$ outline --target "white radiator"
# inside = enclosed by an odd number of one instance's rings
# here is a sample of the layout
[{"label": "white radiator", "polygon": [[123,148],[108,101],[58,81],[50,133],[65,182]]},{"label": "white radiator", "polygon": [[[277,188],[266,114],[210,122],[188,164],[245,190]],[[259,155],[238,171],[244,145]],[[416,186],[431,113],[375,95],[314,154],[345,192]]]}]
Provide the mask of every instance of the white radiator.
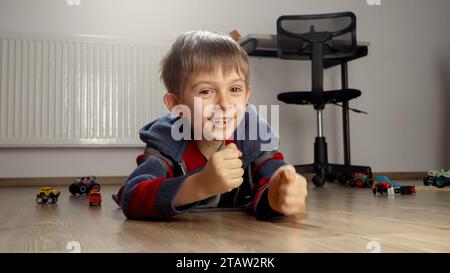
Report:
[{"label": "white radiator", "polygon": [[134,146],[143,144],[138,137],[138,130],[148,122],[167,112],[162,100],[164,89],[159,79],[159,63],[166,49],[166,46],[109,37],[59,36],[0,33],[0,147],[59,146]]}]

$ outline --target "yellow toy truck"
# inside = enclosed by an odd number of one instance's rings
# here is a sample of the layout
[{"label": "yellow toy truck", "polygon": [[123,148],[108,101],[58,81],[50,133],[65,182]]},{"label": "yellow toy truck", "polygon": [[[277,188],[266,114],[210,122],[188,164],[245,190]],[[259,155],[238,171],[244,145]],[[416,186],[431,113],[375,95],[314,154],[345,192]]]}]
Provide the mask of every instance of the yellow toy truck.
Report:
[{"label": "yellow toy truck", "polygon": [[60,191],[51,187],[41,187],[36,196],[36,202],[39,204],[46,204],[44,203],[52,204],[57,202],[60,194]]}]

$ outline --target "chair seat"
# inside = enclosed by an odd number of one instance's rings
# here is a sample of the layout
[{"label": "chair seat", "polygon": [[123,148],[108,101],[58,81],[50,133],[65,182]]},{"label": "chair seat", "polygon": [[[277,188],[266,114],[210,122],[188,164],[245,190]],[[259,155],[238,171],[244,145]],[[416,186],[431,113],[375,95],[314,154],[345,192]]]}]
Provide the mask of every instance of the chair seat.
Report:
[{"label": "chair seat", "polygon": [[351,100],[360,96],[362,91],[353,89],[340,89],[342,90],[323,91],[316,94],[310,91],[297,91],[285,92],[278,94],[277,99],[288,104],[303,104],[322,105],[330,103],[335,103],[347,101]]},{"label": "chair seat", "polygon": [[[324,47],[323,58],[324,62],[329,61],[337,61],[350,58],[355,56],[360,53],[360,49],[358,48],[354,50],[350,51],[334,51],[326,50]],[[312,51],[310,50],[304,51],[300,51],[295,51],[289,52],[284,52],[282,59],[290,59],[311,60],[312,58]]]}]

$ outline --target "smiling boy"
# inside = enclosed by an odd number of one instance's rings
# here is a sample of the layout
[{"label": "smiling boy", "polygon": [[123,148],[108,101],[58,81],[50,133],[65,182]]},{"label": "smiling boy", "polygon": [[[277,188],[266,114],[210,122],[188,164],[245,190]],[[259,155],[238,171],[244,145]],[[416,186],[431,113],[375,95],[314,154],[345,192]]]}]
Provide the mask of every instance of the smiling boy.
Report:
[{"label": "smiling boy", "polygon": [[[161,77],[168,91],[163,98],[165,104],[172,113],[159,118],[141,129],[140,136],[147,146],[144,153],[137,157],[138,166],[113,198],[121,206],[126,217],[134,219],[147,219],[171,217],[194,208],[237,208],[248,209],[259,219],[267,220],[278,219],[304,211],[307,194],[305,178],[295,172],[295,168],[284,160],[283,156],[277,149],[276,136],[265,121],[259,117],[253,108],[248,106],[250,94],[248,57],[244,50],[229,36],[207,31],[192,31],[180,35],[173,44],[162,61],[161,70]],[[269,128],[270,144],[276,143],[270,150],[261,135],[251,138],[248,123],[256,121],[258,128]]]}]

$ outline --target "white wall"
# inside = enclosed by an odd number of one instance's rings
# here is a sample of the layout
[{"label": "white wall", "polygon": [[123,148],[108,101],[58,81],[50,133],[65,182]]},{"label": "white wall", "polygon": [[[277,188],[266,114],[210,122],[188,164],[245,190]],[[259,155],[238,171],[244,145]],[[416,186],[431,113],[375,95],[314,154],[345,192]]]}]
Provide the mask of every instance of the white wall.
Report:
[{"label": "white wall", "polygon": [[[369,56],[349,64],[349,75],[350,87],[361,89],[364,95],[352,103],[353,107],[368,111],[370,115],[351,114],[352,161],[356,164],[370,164],[375,171],[422,171],[432,168],[450,168],[450,125],[447,107],[450,103],[450,23],[450,0],[382,0],[382,6],[369,6],[365,0],[348,0],[214,1],[198,0],[194,1],[102,0],[81,0],[82,6],[69,7],[64,0],[0,0],[0,31],[34,33],[100,35],[153,39],[170,39],[180,32],[195,29],[206,29],[228,32],[236,28],[244,35],[250,33],[275,33],[275,22],[279,15],[321,13],[350,10],[356,14],[358,19],[358,40],[370,42]],[[134,169],[134,156],[142,150],[135,148],[92,148],[26,149],[9,148],[0,150],[0,177],[46,177],[91,174],[106,176],[127,175]],[[300,62],[251,58],[251,81],[254,94],[251,102],[257,104],[278,104],[276,94],[283,90],[306,90],[310,87],[309,64]],[[311,107],[280,104],[280,124],[281,150],[292,163],[310,163],[313,158],[313,144],[315,133],[315,113]],[[342,161],[342,134],[340,108],[328,106],[325,113],[325,132],[328,141],[330,161]],[[325,73],[325,88],[339,88],[339,69],[331,69]]]}]

